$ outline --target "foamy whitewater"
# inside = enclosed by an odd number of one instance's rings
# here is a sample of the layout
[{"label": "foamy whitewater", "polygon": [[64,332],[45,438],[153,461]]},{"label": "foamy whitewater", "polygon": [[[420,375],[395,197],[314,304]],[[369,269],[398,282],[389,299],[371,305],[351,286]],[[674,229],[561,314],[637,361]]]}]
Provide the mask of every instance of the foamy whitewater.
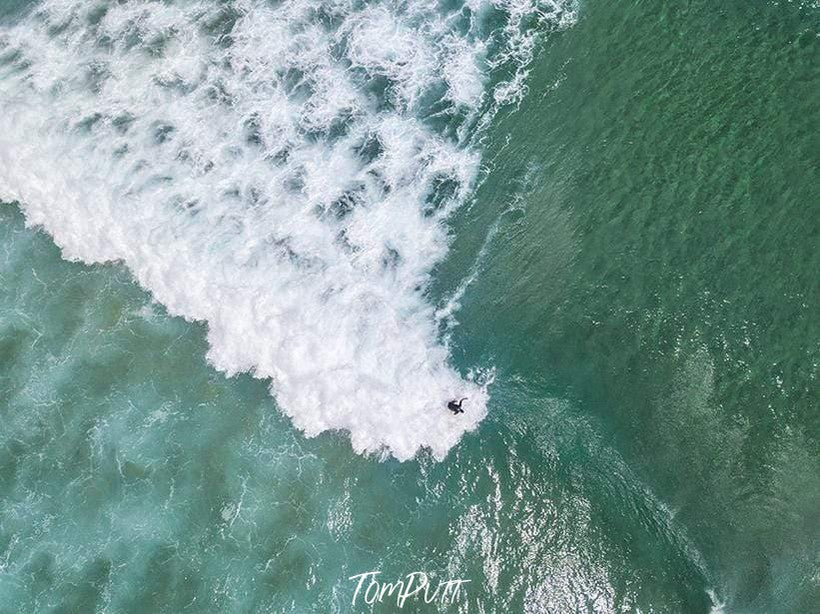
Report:
[{"label": "foamy whitewater", "polygon": [[[461,374],[450,365],[447,343],[439,337],[434,307],[424,296],[432,267],[445,256],[449,240],[446,219],[467,199],[479,173],[478,128],[502,106],[520,98],[537,31],[572,21],[571,3],[507,0],[451,2],[262,1],[90,2],[83,0],[46,0],[12,26],[0,26],[0,200],[19,202],[29,224],[44,227],[68,258],[90,263],[120,260],[170,313],[208,323],[209,362],[229,375],[245,371],[267,379],[281,409],[310,437],[329,429],[348,430],[354,449],[409,459],[424,447],[440,458],[486,415],[489,364]],[[447,399],[469,396],[469,411],[456,417],[445,410]]]}]

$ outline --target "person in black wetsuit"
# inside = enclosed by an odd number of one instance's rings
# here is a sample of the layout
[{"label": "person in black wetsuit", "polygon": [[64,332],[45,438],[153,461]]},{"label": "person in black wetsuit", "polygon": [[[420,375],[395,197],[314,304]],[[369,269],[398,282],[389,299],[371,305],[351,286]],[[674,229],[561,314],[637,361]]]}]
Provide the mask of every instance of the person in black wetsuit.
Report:
[{"label": "person in black wetsuit", "polygon": [[467,399],[466,397],[458,401],[454,400],[449,401],[447,406],[449,410],[450,410],[455,414],[464,413],[462,406],[463,401]]}]

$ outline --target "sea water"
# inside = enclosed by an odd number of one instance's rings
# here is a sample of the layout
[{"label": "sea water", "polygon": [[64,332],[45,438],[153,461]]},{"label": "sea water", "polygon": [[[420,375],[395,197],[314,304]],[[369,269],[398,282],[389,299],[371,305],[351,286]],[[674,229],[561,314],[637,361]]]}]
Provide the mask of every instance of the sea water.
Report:
[{"label": "sea water", "polygon": [[[355,603],[358,574],[376,571],[385,583],[422,571],[436,582],[467,580],[454,603],[405,601],[404,608],[469,611],[807,611],[816,599],[817,503],[817,250],[816,104],[817,10],[812,4],[610,6],[602,2],[485,1],[461,2],[85,2],[2,3],[0,33],[0,199],[0,447],[0,611],[398,611],[398,602]],[[466,395],[466,414],[449,415],[446,401]]]}]

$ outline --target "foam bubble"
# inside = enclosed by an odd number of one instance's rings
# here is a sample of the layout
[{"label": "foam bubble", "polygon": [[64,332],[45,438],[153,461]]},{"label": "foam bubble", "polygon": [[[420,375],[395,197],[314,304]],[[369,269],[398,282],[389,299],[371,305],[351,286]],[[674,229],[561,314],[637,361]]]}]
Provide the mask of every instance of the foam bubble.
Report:
[{"label": "foam bubble", "polygon": [[[105,3],[47,0],[20,23],[0,29],[0,199],[19,201],[29,224],[42,225],[69,258],[90,262],[121,261],[169,312],[208,323],[209,361],[228,375],[248,371],[269,381],[280,408],[310,437],[330,429],[347,430],[356,451],[388,453],[407,460],[426,447],[439,459],[486,415],[487,383],[464,377],[450,365],[448,349],[437,336],[434,311],[423,294],[433,265],[447,254],[446,217],[466,198],[475,180],[480,156],[466,141],[481,107],[500,103],[496,95],[485,95],[490,72],[507,61],[520,71],[531,58],[533,23],[557,23],[572,11],[544,12],[556,4],[525,0],[457,3],[445,13],[438,2],[378,3],[365,7],[351,0],[264,2],[260,0]],[[447,399],[468,396],[470,410],[456,417],[445,410]],[[503,16],[504,31],[485,33],[484,16]],[[452,117],[449,129],[434,129],[425,119],[433,114]]]}]

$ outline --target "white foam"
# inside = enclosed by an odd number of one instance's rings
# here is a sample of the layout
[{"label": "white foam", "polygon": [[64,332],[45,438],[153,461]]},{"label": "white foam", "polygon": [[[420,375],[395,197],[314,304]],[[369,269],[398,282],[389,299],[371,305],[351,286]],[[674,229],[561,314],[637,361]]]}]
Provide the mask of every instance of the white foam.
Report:
[{"label": "white foam", "polygon": [[[78,0],[47,0],[18,25],[0,27],[0,199],[19,201],[28,221],[49,231],[67,258],[91,262],[121,261],[169,312],[208,323],[209,362],[229,374],[247,371],[271,380],[271,389],[283,411],[310,437],[329,429],[346,429],[357,452],[386,452],[405,460],[424,447],[440,458],[486,415],[487,386],[457,373],[437,333],[433,308],[423,296],[432,266],[447,253],[446,216],[465,199],[476,177],[480,157],[464,140],[482,105],[499,104],[486,90],[490,71],[508,61],[520,72],[530,58],[537,23],[558,23],[572,12],[538,0],[467,2],[443,14],[436,1],[361,3],[343,0],[265,2],[261,0],[101,3]],[[438,133],[423,120],[430,113],[451,115],[459,130]],[[443,408],[448,398],[468,396],[469,410],[455,418]],[[488,14],[505,22],[503,32],[483,32]],[[444,183],[454,188],[443,202],[430,198]]]}]

